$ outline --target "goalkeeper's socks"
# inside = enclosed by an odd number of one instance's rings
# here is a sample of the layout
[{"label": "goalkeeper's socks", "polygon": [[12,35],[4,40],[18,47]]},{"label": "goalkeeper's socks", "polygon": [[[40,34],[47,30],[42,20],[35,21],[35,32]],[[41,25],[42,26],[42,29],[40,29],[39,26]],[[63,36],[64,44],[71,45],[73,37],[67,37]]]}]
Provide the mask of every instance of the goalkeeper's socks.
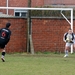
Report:
[{"label": "goalkeeper's socks", "polygon": [[63,57],[67,57],[68,55],[68,50],[65,50],[65,56]]},{"label": "goalkeeper's socks", "polygon": [[68,55],[68,50],[65,50],[65,54]]}]

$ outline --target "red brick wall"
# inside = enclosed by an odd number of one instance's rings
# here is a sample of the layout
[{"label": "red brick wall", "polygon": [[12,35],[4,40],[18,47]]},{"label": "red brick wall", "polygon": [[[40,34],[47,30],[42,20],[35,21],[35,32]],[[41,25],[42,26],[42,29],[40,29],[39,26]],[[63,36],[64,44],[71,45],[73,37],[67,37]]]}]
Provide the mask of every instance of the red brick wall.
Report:
[{"label": "red brick wall", "polygon": [[5,27],[5,25],[7,22],[11,22],[12,25],[11,28],[12,33],[10,41],[7,45],[6,48],[7,53],[14,52],[22,52],[26,51],[26,23],[27,23],[25,19],[13,18],[8,19],[10,18],[3,18],[1,19],[0,17],[0,28]]},{"label": "red brick wall", "polygon": [[66,22],[68,21],[57,19],[56,20],[50,19],[33,19],[33,24],[32,22],[33,27],[32,25],[33,35],[33,42],[35,51],[43,51],[41,52],[46,51],[54,51],[55,52],[56,51],[63,52],[64,50],[65,43],[63,41],[63,37],[64,33],[68,31],[68,28],[71,26]]},{"label": "red brick wall", "polygon": [[[74,5],[75,4],[75,0],[62,0],[64,1],[60,0],[31,0],[32,6],[32,7],[35,6],[33,7],[46,5],[55,4],[61,4],[70,5]],[[9,2],[9,6],[14,6],[14,7],[16,6],[19,7],[17,6],[22,7],[27,7],[28,5],[28,0],[8,0]],[[0,6],[6,6],[6,0],[2,1],[4,0],[0,0]]]},{"label": "red brick wall", "polygon": [[[31,0],[31,3],[32,7],[36,7],[45,5],[56,4],[61,4],[70,5],[74,5],[75,4],[75,0],[62,0],[64,1],[60,0]],[[28,5],[28,0],[8,0],[9,6],[14,7],[27,7]],[[2,1],[4,0],[0,0],[0,6],[6,6],[6,2],[7,0]]]},{"label": "red brick wall", "polygon": [[[28,5],[28,0],[8,0],[8,3],[10,7],[27,7]],[[35,7],[38,6],[43,6],[43,1],[45,0],[31,0],[31,5]],[[4,0],[0,0],[0,6],[6,6],[6,0],[2,1]]]},{"label": "red brick wall", "polygon": [[75,4],[75,0],[44,0],[44,5],[48,5],[57,4],[61,4],[70,5],[74,5]]},{"label": "red brick wall", "polygon": [[32,2],[32,7],[39,7],[44,5],[44,0],[31,0]]},{"label": "red brick wall", "polygon": [[[27,7],[28,5],[28,0],[9,0],[9,6],[13,6],[16,7],[14,6],[19,7]],[[43,1],[45,0],[31,0],[31,3],[32,7],[41,6],[43,6]]]},{"label": "red brick wall", "polygon": [[14,7],[27,7],[28,0],[9,0],[9,4],[10,8],[11,6]]},{"label": "red brick wall", "polygon": [[[6,0],[2,1],[4,0],[0,0],[0,7],[6,7]],[[6,13],[6,10],[2,9],[4,10],[0,9],[0,12]]]},{"label": "red brick wall", "polygon": [[0,0],[0,6],[6,6],[6,0],[2,1],[4,0]]},{"label": "red brick wall", "polygon": [[[33,43],[35,52],[40,51],[42,52],[47,51],[53,51],[51,52],[55,51],[53,52],[57,51],[60,52],[64,52],[65,43],[63,41],[63,37],[64,33],[68,31],[68,28],[71,26],[67,23],[68,22],[62,19],[32,19],[32,31]],[[11,22],[12,26],[11,29],[12,33],[10,41],[7,46],[6,49],[7,53],[18,52],[23,52],[25,51],[26,53],[26,39],[27,39],[26,35],[27,31],[26,28],[27,30],[26,26],[27,28],[27,23],[26,19],[18,18],[0,18],[0,28],[5,27],[5,25],[7,22]],[[74,23],[75,24],[75,20]],[[74,27],[74,28],[75,29],[75,26]]]}]

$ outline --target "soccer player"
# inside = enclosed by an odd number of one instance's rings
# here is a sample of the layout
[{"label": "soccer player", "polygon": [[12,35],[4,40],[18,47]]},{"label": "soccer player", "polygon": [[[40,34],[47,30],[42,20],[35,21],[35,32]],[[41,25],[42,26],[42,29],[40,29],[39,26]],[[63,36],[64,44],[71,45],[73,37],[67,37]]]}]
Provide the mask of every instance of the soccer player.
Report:
[{"label": "soccer player", "polygon": [[73,45],[74,36],[74,32],[73,34],[72,29],[69,29],[68,32],[65,33],[63,38],[66,43],[65,48],[65,56],[63,57],[67,57],[68,55],[68,51],[70,50],[72,43]]},{"label": "soccer player", "polygon": [[5,61],[4,57],[6,52],[5,50],[5,47],[9,41],[10,39],[11,32],[9,28],[11,27],[11,23],[7,23],[5,28],[1,28],[0,31],[0,48],[2,52],[1,55],[2,53],[1,59],[4,63]]}]

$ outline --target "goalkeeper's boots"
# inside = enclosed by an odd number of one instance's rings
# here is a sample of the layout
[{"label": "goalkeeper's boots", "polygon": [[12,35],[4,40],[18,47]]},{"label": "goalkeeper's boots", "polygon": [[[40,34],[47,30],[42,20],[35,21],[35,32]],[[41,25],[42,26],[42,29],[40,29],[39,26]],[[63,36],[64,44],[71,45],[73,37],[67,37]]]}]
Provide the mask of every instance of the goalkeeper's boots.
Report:
[{"label": "goalkeeper's boots", "polygon": [[4,62],[5,62],[5,59],[3,58],[0,59]]},{"label": "goalkeeper's boots", "polygon": [[64,57],[68,57],[68,54],[65,54]]}]

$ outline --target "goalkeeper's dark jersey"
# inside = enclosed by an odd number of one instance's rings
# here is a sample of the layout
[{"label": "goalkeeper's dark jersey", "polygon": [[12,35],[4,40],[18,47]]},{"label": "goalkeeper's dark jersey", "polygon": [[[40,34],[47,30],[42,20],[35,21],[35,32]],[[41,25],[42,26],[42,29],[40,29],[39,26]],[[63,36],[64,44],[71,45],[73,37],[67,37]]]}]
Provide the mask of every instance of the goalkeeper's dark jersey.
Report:
[{"label": "goalkeeper's dark jersey", "polygon": [[0,30],[0,42],[5,44],[5,45],[9,42],[10,38],[11,32],[8,28],[3,28],[1,29]]}]

